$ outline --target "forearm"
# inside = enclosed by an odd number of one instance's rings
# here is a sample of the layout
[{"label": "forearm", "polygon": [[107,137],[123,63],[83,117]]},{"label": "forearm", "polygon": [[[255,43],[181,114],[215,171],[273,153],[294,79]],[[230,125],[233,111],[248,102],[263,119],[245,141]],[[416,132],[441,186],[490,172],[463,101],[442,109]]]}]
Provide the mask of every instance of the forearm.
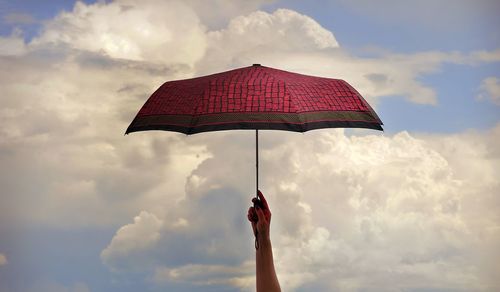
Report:
[{"label": "forearm", "polygon": [[280,286],[277,278],[274,266],[273,259],[272,247],[271,242],[269,238],[265,239],[259,238],[259,247],[256,251],[256,270],[257,292],[281,292]]}]

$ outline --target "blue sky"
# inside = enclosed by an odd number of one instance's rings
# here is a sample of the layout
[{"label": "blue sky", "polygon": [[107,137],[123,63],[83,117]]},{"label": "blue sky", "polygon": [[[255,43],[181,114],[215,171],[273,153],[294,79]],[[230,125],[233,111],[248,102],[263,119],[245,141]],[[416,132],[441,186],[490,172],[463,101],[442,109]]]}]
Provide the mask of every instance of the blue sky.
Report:
[{"label": "blue sky", "polygon": [[[161,82],[242,66],[255,60],[271,66],[346,79],[373,103],[385,125],[383,134],[368,132],[316,131],[302,135],[286,133],[262,133],[263,173],[262,185],[275,211],[274,235],[279,278],[286,291],[450,291],[494,291],[498,288],[499,201],[500,77],[499,1],[380,1],[376,8],[369,0],[273,1],[127,1],[83,2],[75,6],[75,1],[0,1],[0,123],[0,221],[0,292],[43,291],[253,291],[252,238],[243,216],[253,184],[253,140],[244,133],[185,136],[169,133],[140,133],[124,137],[122,133],[139,107]],[[380,72],[380,80],[369,79]]]}]

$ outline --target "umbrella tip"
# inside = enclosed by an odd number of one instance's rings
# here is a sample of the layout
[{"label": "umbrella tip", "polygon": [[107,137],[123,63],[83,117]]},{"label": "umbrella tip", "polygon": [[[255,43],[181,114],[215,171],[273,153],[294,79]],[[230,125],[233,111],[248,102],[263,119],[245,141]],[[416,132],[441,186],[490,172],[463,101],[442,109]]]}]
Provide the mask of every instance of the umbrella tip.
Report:
[{"label": "umbrella tip", "polygon": [[251,66],[258,67],[262,65],[260,64],[256,64],[258,63],[254,64]]}]

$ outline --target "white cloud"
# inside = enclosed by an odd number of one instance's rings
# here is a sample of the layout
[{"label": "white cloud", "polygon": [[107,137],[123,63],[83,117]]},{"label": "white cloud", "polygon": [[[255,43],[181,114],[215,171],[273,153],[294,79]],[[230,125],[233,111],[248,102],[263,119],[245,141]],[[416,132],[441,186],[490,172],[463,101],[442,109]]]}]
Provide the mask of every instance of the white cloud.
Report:
[{"label": "white cloud", "polygon": [[6,256],[4,254],[0,253],[0,266],[6,265],[8,262]]},{"label": "white cloud", "polygon": [[[494,175],[499,156],[483,149],[498,144],[498,140],[490,143],[487,137],[498,132],[499,127],[472,140],[469,135],[454,139],[453,147],[445,150],[434,145],[436,138],[417,139],[404,132],[391,137],[372,136],[347,138],[342,135],[320,134],[304,143],[298,138],[291,144],[286,143],[271,153],[285,153],[271,162],[275,167],[267,171],[273,174],[275,203],[275,216],[286,220],[284,226],[289,233],[278,245],[276,254],[283,277],[305,271],[314,271],[314,279],[307,275],[293,279],[299,283],[306,280],[327,284],[330,290],[352,291],[377,286],[382,291],[403,290],[415,287],[441,289],[447,288],[480,290],[499,286],[497,281],[487,277],[488,273],[473,271],[487,267],[482,260],[471,255],[498,241],[497,216],[491,213],[479,224],[474,221],[485,215],[477,209],[471,213],[464,211],[477,194],[484,194],[485,201],[475,204],[487,208],[499,200],[491,198],[500,186]],[[276,187],[281,183],[299,185],[292,194],[298,193],[300,200],[308,203],[312,210],[309,227],[301,227],[302,232],[293,232],[302,224],[294,218],[299,213],[290,205],[283,202],[284,196],[291,193]],[[476,165],[455,164],[457,160],[474,161]],[[471,176],[480,167],[482,179],[478,180]],[[468,175],[455,175],[464,170]],[[397,271],[398,275],[391,275],[391,271]],[[397,277],[398,281],[392,281],[390,277]],[[483,238],[483,232],[491,235]],[[452,269],[458,265],[462,269]],[[496,253],[489,249],[488,254]]]},{"label": "white cloud", "polygon": [[[500,185],[495,175],[500,156],[494,145],[498,145],[499,126],[487,133],[468,133],[460,135],[416,137],[404,132],[391,136],[370,135],[361,137],[348,137],[341,131],[330,130],[316,131],[302,135],[279,132],[271,134],[263,133],[261,139],[261,187],[268,196],[273,213],[273,239],[277,269],[283,289],[293,291],[305,285],[322,285],[322,290],[356,291],[376,287],[381,291],[398,291],[408,289],[462,289],[484,291],[493,290],[500,285],[493,276],[498,270],[494,263],[498,259],[494,250],[500,239],[497,210],[498,200],[495,195],[500,189]],[[251,163],[253,156],[251,137],[247,131],[203,137],[212,156],[191,173],[198,178],[192,186],[188,180],[185,202],[170,209],[174,213],[179,213],[191,223],[180,232],[164,229],[157,244],[150,247],[153,255],[166,248],[175,254],[197,254],[179,262],[164,254],[162,263],[179,263],[174,265],[157,264],[152,276],[158,284],[180,281],[198,285],[232,285],[245,291],[253,288],[253,270],[247,265],[253,258],[250,226],[240,227],[246,209],[240,202],[249,201],[253,180]],[[236,245],[239,249],[240,260],[233,256],[230,265],[226,256]],[[231,236],[240,240],[230,240]]]},{"label": "white cloud", "polygon": [[63,44],[76,49],[86,50],[97,53],[102,53],[114,58],[142,61],[158,62],[171,64],[180,63],[192,64],[202,57],[206,46],[205,35],[205,30],[194,11],[188,6],[179,1],[143,1],[140,5],[133,1],[117,1],[109,3],[97,3],[88,5],[81,2],[76,3],[72,12],[63,12],[46,24],[44,30],[41,35],[32,41],[32,46],[53,45]]},{"label": "white cloud", "polygon": [[12,36],[4,37],[0,36],[0,57],[3,56],[15,56],[24,54],[26,51],[26,45],[20,31],[16,30],[10,35]]},{"label": "white cloud", "polygon": [[125,259],[127,260],[126,265],[139,269],[142,267],[141,260],[137,260],[137,254],[146,251],[157,243],[160,238],[160,232],[163,222],[154,215],[143,210],[139,215],[135,217],[133,223],[125,225],[118,230],[108,246],[102,251],[101,256],[102,261],[109,266],[115,268],[124,263],[117,263],[117,261]]},{"label": "white cloud", "polygon": [[231,20],[226,28],[208,32],[208,40],[209,44],[204,58],[197,63],[197,71],[201,74],[208,73],[215,68],[223,69],[238,66],[246,66],[256,63],[271,64],[266,62],[269,58],[269,55],[286,57],[292,53],[318,51],[329,48],[337,48],[338,44],[332,32],[328,31],[315,21],[309,17],[287,9],[280,9],[271,14],[260,10],[245,16],[241,15]]},{"label": "white cloud", "polygon": [[482,81],[479,90],[480,90],[480,94],[475,97],[479,100],[487,99],[489,100],[496,105],[500,105],[500,83],[498,78],[494,77],[488,77]]},{"label": "white cloud", "polygon": [[201,0],[186,0],[182,2],[189,4],[188,5],[193,9],[200,18],[203,24],[212,29],[217,29],[226,26],[228,21],[235,17],[247,14],[257,10],[262,6],[266,4],[270,4],[276,0],[254,0],[250,1],[240,0],[215,0],[211,1]]},{"label": "white cloud", "polygon": [[313,19],[292,10],[284,9],[279,9],[271,14],[260,11],[254,12],[245,16],[239,16],[231,20],[227,28],[219,31],[211,32],[211,47],[217,47],[221,44],[230,49],[236,51],[231,54],[236,55],[241,52],[248,51],[259,50],[259,47],[273,47],[280,51],[292,51],[296,52],[338,47],[338,43],[332,33],[320,25]]},{"label": "white cloud", "polygon": [[[176,199],[183,190],[183,185],[173,183],[183,180],[207,155],[203,145],[193,143],[173,133],[141,133],[123,137],[125,129],[146,96],[166,78],[180,78],[184,69],[155,67],[134,62],[120,62],[87,53],[61,51],[37,51],[24,56],[0,59],[1,67],[17,69],[0,71],[0,86],[3,94],[0,119],[5,126],[0,129],[0,156],[2,160],[2,175],[0,179],[4,194],[17,194],[2,197],[0,217],[2,222],[11,222],[17,216],[20,221],[37,222],[61,226],[118,224],[143,209],[161,213],[162,203],[171,196]],[[18,217],[16,209],[6,207],[15,204],[29,215]],[[32,178],[30,184],[23,183],[26,177]],[[87,216],[90,212],[96,216]]]}]

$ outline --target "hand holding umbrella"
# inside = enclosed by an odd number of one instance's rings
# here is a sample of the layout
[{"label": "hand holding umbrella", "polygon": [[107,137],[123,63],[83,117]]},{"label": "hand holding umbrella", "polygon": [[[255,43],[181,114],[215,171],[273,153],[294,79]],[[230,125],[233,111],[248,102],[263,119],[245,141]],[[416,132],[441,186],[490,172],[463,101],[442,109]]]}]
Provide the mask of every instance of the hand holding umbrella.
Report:
[{"label": "hand holding umbrella", "polygon": [[249,208],[247,217],[252,224],[252,228],[256,237],[256,246],[260,242],[258,241],[269,240],[269,227],[271,219],[271,213],[267,202],[260,190],[258,192],[258,198],[253,198],[251,202],[255,205]]},{"label": "hand holding umbrella", "polygon": [[268,204],[262,193],[258,190],[258,198],[253,198],[252,201],[255,205],[249,208],[247,216],[248,219],[251,223],[256,239],[256,246],[261,247],[256,249],[256,272],[257,292],[276,292],[281,291],[274,267],[272,248],[270,237],[270,232],[271,212]]}]

